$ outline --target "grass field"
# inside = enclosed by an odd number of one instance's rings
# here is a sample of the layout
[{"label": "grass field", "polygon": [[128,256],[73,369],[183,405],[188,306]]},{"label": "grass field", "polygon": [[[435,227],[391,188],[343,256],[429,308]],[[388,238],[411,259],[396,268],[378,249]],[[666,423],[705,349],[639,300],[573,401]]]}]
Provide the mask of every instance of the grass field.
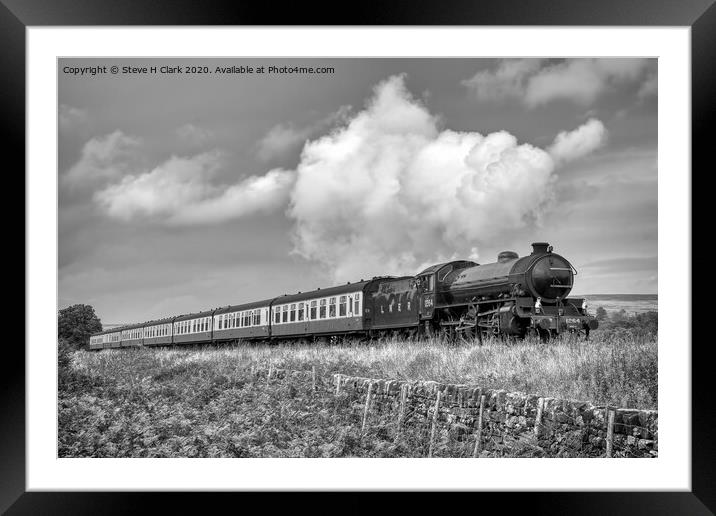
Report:
[{"label": "grass field", "polygon": [[348,406],[338,406],[336,400],[310,392],[310,383],[253,381],[245,372],[250,366],[308,370],[315,365],[318,375],[326,378],[335,373],[372,377],[474,384],[482,387],[524,391],[541,395],[635,408],[657,408],[657,342],[653,334],[609,331],[609,325],[605,332],[595,332],[590,342],[556,342],[546,345],[531,341],[509,344],[495,341],[482,345],[449,345],[439,341],[417,342],[392,341],[372,345],[307,347],[273,345],[190,348],[106,350],[99,352],[81,351],[61,354],[59,396],[59,456],[211,457],[222,456],[326,457],[351,456],[422,456],[424,451],[407,436],[399,442],[375,432],[369,439],[362,435]]}]

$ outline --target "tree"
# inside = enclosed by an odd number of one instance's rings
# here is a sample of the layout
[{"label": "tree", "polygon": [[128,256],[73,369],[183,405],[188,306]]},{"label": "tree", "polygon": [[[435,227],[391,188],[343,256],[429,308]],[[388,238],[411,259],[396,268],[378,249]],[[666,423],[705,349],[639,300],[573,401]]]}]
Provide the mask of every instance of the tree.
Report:
[{"label": "tree", "polygon": [[60,310],[58,314],[58,339],[66,341],[72,348],[77,349],[86,348],[89,343],[89,338],[91,334],[102,331],[102,325],[100,320],[96,315],[94,309],[91,305],[80,304],[76,304]]}]

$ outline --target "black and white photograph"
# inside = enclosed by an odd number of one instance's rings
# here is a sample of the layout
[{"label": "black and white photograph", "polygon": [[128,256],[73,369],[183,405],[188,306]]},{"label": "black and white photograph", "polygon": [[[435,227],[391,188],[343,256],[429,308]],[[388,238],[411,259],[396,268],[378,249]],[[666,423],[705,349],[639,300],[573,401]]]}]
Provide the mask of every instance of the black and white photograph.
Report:
[{"label": "black and white photograph", "polygon": [[658,59],[641,57],[379,58],[69,57],[57,59],[57,311],[58,341],[57,458],[601,458],[658,459]]}]

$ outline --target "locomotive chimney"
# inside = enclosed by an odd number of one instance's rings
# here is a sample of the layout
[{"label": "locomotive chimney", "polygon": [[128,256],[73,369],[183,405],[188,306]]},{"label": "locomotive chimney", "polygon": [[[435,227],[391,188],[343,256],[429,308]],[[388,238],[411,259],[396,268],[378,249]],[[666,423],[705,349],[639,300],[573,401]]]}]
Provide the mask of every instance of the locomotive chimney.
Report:
[{"label": "locomotive chimney", "polygon": [[503,251],[498,254],[498,263],[503,263],[518,258],[518,254],[516,252],[510,251]]},{"label": "locomotive chimney", "polygon": [[536,243],[532,243],[533,250],[532,254],[540,254],[547,253],[548,251],[549,244],[546,242],[534,242]]}]

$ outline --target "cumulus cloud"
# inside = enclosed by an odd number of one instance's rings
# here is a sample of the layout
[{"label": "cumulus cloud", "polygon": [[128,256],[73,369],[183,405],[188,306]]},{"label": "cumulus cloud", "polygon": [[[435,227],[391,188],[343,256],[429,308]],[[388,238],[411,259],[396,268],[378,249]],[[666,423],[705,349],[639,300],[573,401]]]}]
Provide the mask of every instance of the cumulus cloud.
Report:
[{"label": "cumulus cloud", "polygon": [[294,178],[290,172],[274,169],[262,177],[250,176],[233,185],[215,185],[211,180],[222,165],[222,155],[217,152],[208,152],[190,157],[173,157],[148,172],[126,176],[121,181],[95,193],[94,200],[110,217],[126,221],[141,217],[158,220],[169,224],[184,225],[216,223],[259,212],[265,212],[285,205],[288,190]]},{"label": "cumulus cloud", "polygon": [[293,172],[280,169],[274,169],[262,176],[251,176],[234,185],[229,186],[218,195],[210,196],[196,203],[188,205],[185,209],[175,212],[168,221],[174,224],[204,224],[224,221],[258,213],[269,213],[284,207],[295,178]]},{"label": "cumulus cloud", "polygon": [[587,155],[603,145],[606,140],[607,132],[602,122],[596,119],[591,119],[578,128],[572,131],[565,131],[558,134],[553,143],[547,150],[556,162],[566,162],[575,160]]},{"label": "cumulus cloud", "polygon": [[551,200],[555,161],[548,151],[526,144],[520,144],[514,136],[504,131],[487,134],[440,130],[437,119],[406,90],[403,77],[395,76],[378,85],[370,102],[343,128],[305,145],[297,171],[288,214],[295,222],[294,234],[295,252],[303,257],[322,263],[338,282],[372,274],[396,274],[413,273],[424,264],[455,256],[477,255],[480,245],[497,235],[537,222]]},{"label": "cumulus cloud", "polygon": [[555,100],[566,100],[582,105],[590,105],[602,94],[620,84],[636,83],[650,66],[650,59],[616,58],[602,58],[598,59],[578,58],[545,65],[545,61],[533,59],[513,59],[503,60],[496,70],[481,71],[471,78],[463,82],[473,93],[478,100],[503,100],[511,98],[518,98],[528,107],[533,108]]},{"label": "cumulus cloud", "polygon": [[137,151],[141,140],[127,135],[118,130],[110,134],[90,139],[83,147],[80,158],[60,179],[61,183],[70,189],[91,188],[98,184],[122,177],[131,171],[137,162]]},{"label": "cumulus cloud", "polygon": [[302,146],[309,138],[330,127],[345,120],[350,110],[350,106],[341,106],[337,111],[322,119],[312,124],[306,126],[298,127],[290,123],[278,124],[272,127],[262,139],[258,142],[257,149],[258,157],[263,161],[270,161],[274,159],[282,159]]}]

